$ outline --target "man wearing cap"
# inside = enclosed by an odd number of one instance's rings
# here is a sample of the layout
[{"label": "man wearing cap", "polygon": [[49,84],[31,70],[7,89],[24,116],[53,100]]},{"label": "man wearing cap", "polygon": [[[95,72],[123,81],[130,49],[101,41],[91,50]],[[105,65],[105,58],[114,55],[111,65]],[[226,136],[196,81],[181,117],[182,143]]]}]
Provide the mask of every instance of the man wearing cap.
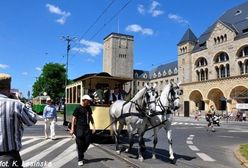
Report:
[{"label": "man wearing cap", "polygon": [[22,160],[19,152],[22,146],[21,141],[23,133],[23,125],[29,126],[33,125],[37,122],[35,114],[20,101],[8,98],[11,94],[10,93],[10,88],[11,78],[9,75],[0,73],[0,160],[4,168],[5,167],[22,167]]},{"label": "man wearing cap", "polygon": [[[82,98],[82,104],[74,110],[73,116],[72,119],[72,127],[70,131],[70,134],[73,134],[75,130],[77,148],[78,154],[78,164],[79,166],[83,166],[84,154],[88,148],[90,143],[90,139],[91,133],[95,134],[95,128],[94,121],[92,115],[92,111],[90,105],[90,104],[92,100],[90,96],[88,95],[84,95]],[[91,132],[89,123],[90,121],[93,127],[93,131]],[[74,129],[74,124],[77,127],[75,128]]]},{"label": "man wearing cap", "polygon": [[55,105],[52,104],[52,101],[50,97],[48,97],[46,101],[47,101],[47,105],[45,107],[43,111],[43,117],[45,122],[44,127],[45,139],[46,139],[50,138],[48,137],[48,131],[50,125],[50,137],[53,140],[55,140],[55,126],[57,119],[57,113]]}]

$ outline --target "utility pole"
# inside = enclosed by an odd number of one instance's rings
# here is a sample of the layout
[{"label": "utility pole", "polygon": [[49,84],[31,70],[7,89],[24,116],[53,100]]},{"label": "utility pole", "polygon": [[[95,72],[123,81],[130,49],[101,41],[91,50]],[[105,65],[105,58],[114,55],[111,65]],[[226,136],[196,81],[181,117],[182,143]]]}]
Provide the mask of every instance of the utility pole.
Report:
[{"label": "utility pole", "polygon": [[66,96],[66,89],[68,78],[68,66],[69,58],[69,54],[71,47],[71,41],[75,40],[76,38],[77,37],[63,36],[62,35],[62,39],[66,41],[67,43],[67,51],[66,58],[67,56],[66,61],[66,68],[65,83],[65,88],[64,103],[64,124],[62,125],[67,125],[67,123],[65,119],[66,117],[66,109],[65,104],[66,98],[65,100]]}]

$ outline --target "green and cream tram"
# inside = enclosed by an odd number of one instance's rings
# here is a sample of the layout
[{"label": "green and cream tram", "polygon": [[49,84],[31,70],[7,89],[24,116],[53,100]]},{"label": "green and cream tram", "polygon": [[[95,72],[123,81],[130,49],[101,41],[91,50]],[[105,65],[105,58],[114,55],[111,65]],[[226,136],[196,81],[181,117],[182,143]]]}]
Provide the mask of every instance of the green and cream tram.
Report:
[{"label": "green and cream tram", "polygon": [[[75,79],[74,79],[72,83],[66,86],[65,111],[65,122],[70,123],[71,121],[72,115],[75,109],[81,102],[81,97],[85,94],[86,94],[90,95],[93,99],[94,100],[91,106],[95,123],[96,130],[99,131],[103,130],[110,124],[109,109],[110,106],[109,97],[114,88],[122,86],[121,87],[125,90],[128,86],[130,89],[130,86],[132,79],[128,78],[115,77],[108,74],[108,73],[103,72],[101,73],[87,74]],[[99,98],[93,97],[98,91],[103,94]],[[110,126],[107,130],[109,131],[111,129]]]},{"label": "green and cream tram", "polygon": [[46,102],[47,98],[51,98],[48,96],[38,96],[34,98],[33,97],[32,102],[33,106],[32,104],[32,110],[38,114],[42,114],[43,112],[44,107],[46,106]]}]

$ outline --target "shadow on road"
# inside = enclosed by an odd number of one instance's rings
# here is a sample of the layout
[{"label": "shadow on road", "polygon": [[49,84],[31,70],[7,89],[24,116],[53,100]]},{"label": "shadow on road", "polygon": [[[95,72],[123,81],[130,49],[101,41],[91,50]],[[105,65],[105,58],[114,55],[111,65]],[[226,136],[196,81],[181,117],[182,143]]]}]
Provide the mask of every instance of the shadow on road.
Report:
[{"label": "shadow on road", "polygon": [[91,163],[104,161],[115,160],[111,158],[94,158],[96,159],[91,159],[87,160],[89,159],[85,160],[85,163]]}]

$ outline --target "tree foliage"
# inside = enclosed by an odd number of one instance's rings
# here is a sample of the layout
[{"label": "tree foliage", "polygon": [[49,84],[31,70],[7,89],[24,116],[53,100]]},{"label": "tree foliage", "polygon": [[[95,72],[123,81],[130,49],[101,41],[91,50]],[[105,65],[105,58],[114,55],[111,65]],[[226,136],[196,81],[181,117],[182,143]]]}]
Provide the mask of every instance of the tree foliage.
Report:
[{"label": "tree foliage", "polygon": [[40,75],[35,83],[34,82],[33,88],[33,92],[32,96],[35,97],[41,95],[45,92],[56,102],[60,102],[59,101],[63,96],[64,98],[65,87],[64,83],[65,85],[66,72],[65,65],[56,63],[49,63],[45,65],[44,64],[41,75]]}]

